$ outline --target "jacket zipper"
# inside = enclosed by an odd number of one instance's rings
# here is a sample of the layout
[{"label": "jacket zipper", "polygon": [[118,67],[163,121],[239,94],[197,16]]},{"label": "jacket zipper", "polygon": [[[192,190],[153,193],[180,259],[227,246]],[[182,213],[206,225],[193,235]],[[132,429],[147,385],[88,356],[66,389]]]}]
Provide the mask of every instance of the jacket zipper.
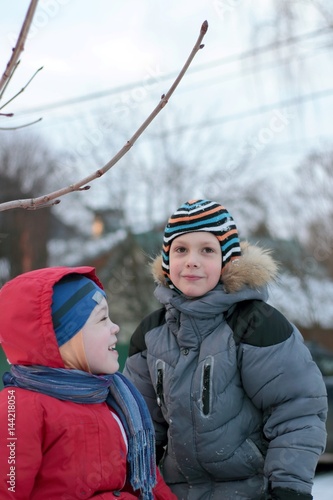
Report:
[{"label": "jacket zipper", "polygon": [[204,365],[203,372],[202,394],[202,410],[204,415],[208,415],[210,411],[210,386],[211,366],[211,362],[210,360],[206,360]]},{"label": "jacket zipper", "polygon": [[164,402],[163,387],[163,362],[159,360],[157,363],[157,378],[156,387],[157,403],[160,408]]}]

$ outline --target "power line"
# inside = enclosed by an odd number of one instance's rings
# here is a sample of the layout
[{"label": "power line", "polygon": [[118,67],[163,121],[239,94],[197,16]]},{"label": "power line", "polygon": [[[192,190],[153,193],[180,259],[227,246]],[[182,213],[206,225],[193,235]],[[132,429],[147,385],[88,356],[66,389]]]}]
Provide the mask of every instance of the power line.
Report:
[{"label": "power line", "polygon": [[[286,64],[288,61],[287,57],[283,59],[279,58],[277,61],[265,63],[258,66],[243,69],[241,75],[237,72],[230,73],[226,75],[222,78],[221,77],[211,78],[208,80],[199,82],[195,84],[187,85],[178,89],[178,93],[182,93],[192,91],[201,88],[223,83],[223,82],[248,75],[258,71],[262,71],[277,68],[278,66]],[[72,113],[71,117],[66,116],[65,118],[59,117],[57,121],[67,120],[65,122],[80,120],[84,119],[84,116],[81,114],[74,115],[74,117]],[[96,109],[90,111],[90,115],[99,113],[102,111],[104,114],[105,109],[96,108]],[[305,56],[310,57],[315,56],[314,52],[307,52]],[[321,46],[320,49],[332,46],[325,44],[325,46]],[[148,100],[152,100],[155,99],[151,96],[148,96]],[[301,58],[304,59],[304,53]],[[301,98],[296,98],[299,99],[301,102]],[[15,118],[19,118],[18,116]]]},{"label": "power line", "polygon": [[170,131],[165,130],[155,136],[157,137],[178,134],[191,129],[204,128],[214,126],[229,122],[260,115],[272,110],[279,109],[303,102],[330,97],[333,96],[333,88],[329,88],[315,93],[307,94],[298,97],[277,101],[277,102],[255,108],[245,111],[210,120],[203,121],[196,124],[186,125],[174,128]]},{"label": "power line", "polygon": [[[218,76],[214,78],[194,84],[179,88],[178,93],[184,92],[188,92],[190,90],[195,90],[200,88],[222,83],[228,81],[239,78],[242,78],[247,75],[253,74],[257,72],[278,68],[280,66],[287,64],[290,58],[285,57],[284,59],[280,58],[276,61],[267,63],[260,65],[243,69],[242,70],[241,75],[238,71],[222,76],[224,77]],[[323,46],[319,47],[319,49],[332,47],[333,41]],[[313,53],[307,54],[307,58],[315,55]],[[304,56],[298,59],[300,60],[304,60]]]},{"label": "power line", "polygon": [[[234,54],[206,63],[195,66],[189,69],[187,73],[196,73],[200,72],[236,61],[240,61],[276,49],[281,46],[296,44],[305,40],[312,39],[332,31],[328,28],[322,28],[297,36],[289,37],[283,40],[272,42],[266,45]],[[141,80],[132,83],[126,84],[113,88],[59,101],[27,109],[19,113],[22,115],[49,110],[93,100],[131,90],[143,84]],[[173,72],[159,76],[158,80],[163,81],[171,79],[177,76],[178,72]]]},{"label": "power line", "polygon": [[[238,113],[234,113],[211,120],[202,121],[197,123],[191,123],[190,125],[186,125],[174,128],[170,130],[165,130],[156,135],[150,134],[147,138],[153,139],[165,135],[171,135],[181,133],[193,129],[197,129],[210,127],[229,122],[236,121],[246,118],[249,118],[260,115],[273,110],[295,105],[295,104],[299,104],[313,100],[329,98],[333,95],[333,88],[329,88],[324,90],[291,98],[278,101],[272,103],[247,110]],[[84,120],[84,117],[78,115],[74,118],[66,117],[66,122],[80,120]]]}]

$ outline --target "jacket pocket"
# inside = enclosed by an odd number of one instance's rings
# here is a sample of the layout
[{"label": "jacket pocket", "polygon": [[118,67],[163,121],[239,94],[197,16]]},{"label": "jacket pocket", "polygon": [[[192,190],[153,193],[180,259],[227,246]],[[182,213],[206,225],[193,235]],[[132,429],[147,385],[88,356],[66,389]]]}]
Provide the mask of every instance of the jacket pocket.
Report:
[{"label": "jacket pocket", "polygon": [[264,458],[257,446],[252,440],[248,438],[237,448],[231,456],[226,459],[211,465],[209,472],[217,477],[221,480],[242,480],[256,476],[263,476]]},{"label": "jacket pocket", "polygon": [[202,410],[203,415],[207,416],[210,412],[211,408],[211,382],[213,363],[213,357],[207,357],[203,363],[202,378],[201,400]]},{"label": "jacket pocket", "polygon": [[164,402],[164,386],[163,388],[164,379],[165,363],[161,360],[157,360],[156,365],[156,398],[158,406],[161,407]]}]

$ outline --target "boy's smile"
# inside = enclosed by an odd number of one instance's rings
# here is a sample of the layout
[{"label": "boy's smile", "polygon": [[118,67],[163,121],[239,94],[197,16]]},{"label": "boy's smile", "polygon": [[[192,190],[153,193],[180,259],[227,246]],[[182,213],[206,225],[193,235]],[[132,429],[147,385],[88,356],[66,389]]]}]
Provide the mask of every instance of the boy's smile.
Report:
[{"label": "boy's smile", "polygon": [[173,240],[170,250],[170,278],[175,287],[188,297],[198,297],[203,295],[214,288],[219,281],[221,275],[222,261],[222,256],[220,244],[217,238],[212,233],[201,231],[183,234]]}]

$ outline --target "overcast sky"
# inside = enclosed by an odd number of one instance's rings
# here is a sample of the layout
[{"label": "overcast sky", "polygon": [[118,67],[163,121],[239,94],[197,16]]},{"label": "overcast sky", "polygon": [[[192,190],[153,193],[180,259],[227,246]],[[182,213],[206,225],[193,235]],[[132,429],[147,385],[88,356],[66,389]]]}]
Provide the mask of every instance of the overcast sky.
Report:
[{"label": "overcast sky", "polygon": [[[333,86],[331,60],[332,32],[327,29],[323,16],[307,0],[291,4],[299,7],[292,31],[287,30],[289,23],[275,18],[274,4],[281,3],[274,0],[167,0],[40,0],[20,64],[5,95],[8,99],[22,88],[39,68],[43,67],[23,93],[2,111],[15,112],[14,118],[0,118],[0,127],[23,125],[41,117],[43,121],[29,128],[66,153],[70,161],[77,156],[85,176],[92,171],[92,163],[86,160],[95,145],[105,162],[118,150],[101,151],[108,139],[113,140],[121,128],[131,136],[159,102],[161,95],[167,91],[189,55],[199,34],[202,23],[207,19],[209,27],[203,42],[205,47],[197,53],[187,73],[168,103],[134,147],[136,151],[162,130],[174,135],[173,148],[181,154],[184,161],[198,148],[205,149],[207,167],[216,147],[227,149],[225,169],[229,171],[246,156],[267,168],[269,176],[275,170],[287,190],[289,185],[284,174],[312,150],[332,143],[331,120],[333,105]],[[2,0],[0,6],[0,72],[4,71],[30,2],[26,0]],[[187,144],[185,139],[188,129],[195,134]],[[281,40],[278,49],[272,50],[273,39]],[[212,147],[207,150],[207,136],[211,138]]]},{"label": "overcast sky", "polygon": [[[138,110],[143,116],[157,104],[161,94],[167,90],[173,79],[167,76],[177,74],[188,56],[198,36],[202,22],[208,20],[209,28],[204,40],[205,48],[196,55],[188,73],[172,98],[172,106],[177,109],[191,101],[189,113],[194,113],[199,122],[207,120],[207,110],[212,121],[230,123],[238,132],[243,128],[249,130],[249,120],[254,124],[259,116],[258,127],[269,126],[272,118],[276,129],[285,122],[290,129],[297,129],[304,118],[309,125],[296,140],[327,136],[329,130],[323,112],[332,104],[333,82],[327,63],[327,52],[322,47],[331,41],[327,34],[317,35],[318,27],[322,27],[321,18],[309,8],[304,9],[293,33],[299,40],[295,43],[282,46],[278,54],[271,50],[265,50],[254,57],[245,54],[253,47],[254,40],[257,47],[266,47],[272,40],[273,27],[272,0],[192,0],[190,4],[184,1],[132,0],[40,0],[20,64],[6,97],[21,89],[38,68],[43,68],[22,95],[5,110],[9,112],[14,110],[17,116],[5,125],[17,125],[41,116],[44,123],[37,126],[39,130],[55,127],[55,116],[59,120],[69,112],[73,118],[83,112],[93,114],[97,108],[110,106],[110,93],[118,89],[117,95],[113,94],[112,107],[126,103],[129,109]],[[16,40],[30,1],[2,0],[0,8],[0,69],[4,70]],[[297,109],[293,101],[296,97],[303,106]],[[67,99],[70,104],[65,108],[59,104]],[[283,126],[274,138],[282,138]],[[287,34],[282,32],[279,39],[285,40]],[[280,115],[273,117],[274,110],[280,110]],[[290,114],[282,118],[287,106]],[[294,51],[298,56],[290,62]],[[289,72],[289,82],[283,78]],[[265,106],[270,115],[263,113]],[[289,65],[283,64],[289,57]],[[28,110],[36,112],[25,115]]]},{"label": "overcast sky", "polygon": [[[148,77],[156,78],[180,70],[197,38],[202,22],[208,19],[209,29],[204,41],[207,46],[197,57],[193,67],[242,50],[246,41],[243,33],[237,37],[234,31],[239,20],[237,15],[229,15],[229,22],[225,23],[224,18],[214,1],[197,0],[190,3],[174,1],[164,2],[152,0],[113,0],[97,0],[93,2],[86,0],[40,0],[20,67],[11,90],[18,88],[41,66],[45,67],[38,78],[17,105],[18,109],[35,107],[42,104],[106,90],[125,84],[140,81],[147,81]],[[0,26],[1,30],[0,54],[2,67],[6,63],[17,36],[29,2],[25,1],[14,2],[7,0],[1,2]]]},{"label": "overcast sky", "polygon": [[[219,1],[194,0],[189,7],[188,3],[175,0],[167,2],[152,0],[96,0],[92,2],[88,0],[40,0],[23,56],[20,71],[22,81],[39,67],[44,66],[44,76],[38,76],[49,85],[43,93],[35,91],[33,99],[41,102],[105,89],[141,78],[158,67],[158,73],[168,73],[179,69],[197,37],[202,22],[207,19],[210,26],[205,42],[209,47],[196,63],[205,63],[228,54],[235,53],[243,49],[246,42],[246,34],[233,32],[239,24],[240,8],[235,0],[226,0],[233,6],[228,14],[224,14]],[[14,3],[10,0],[2,0],[1,5],[0,25],[1,29],[1,63],[4,65],[15,42],[29,2],[23,0]]]}]

